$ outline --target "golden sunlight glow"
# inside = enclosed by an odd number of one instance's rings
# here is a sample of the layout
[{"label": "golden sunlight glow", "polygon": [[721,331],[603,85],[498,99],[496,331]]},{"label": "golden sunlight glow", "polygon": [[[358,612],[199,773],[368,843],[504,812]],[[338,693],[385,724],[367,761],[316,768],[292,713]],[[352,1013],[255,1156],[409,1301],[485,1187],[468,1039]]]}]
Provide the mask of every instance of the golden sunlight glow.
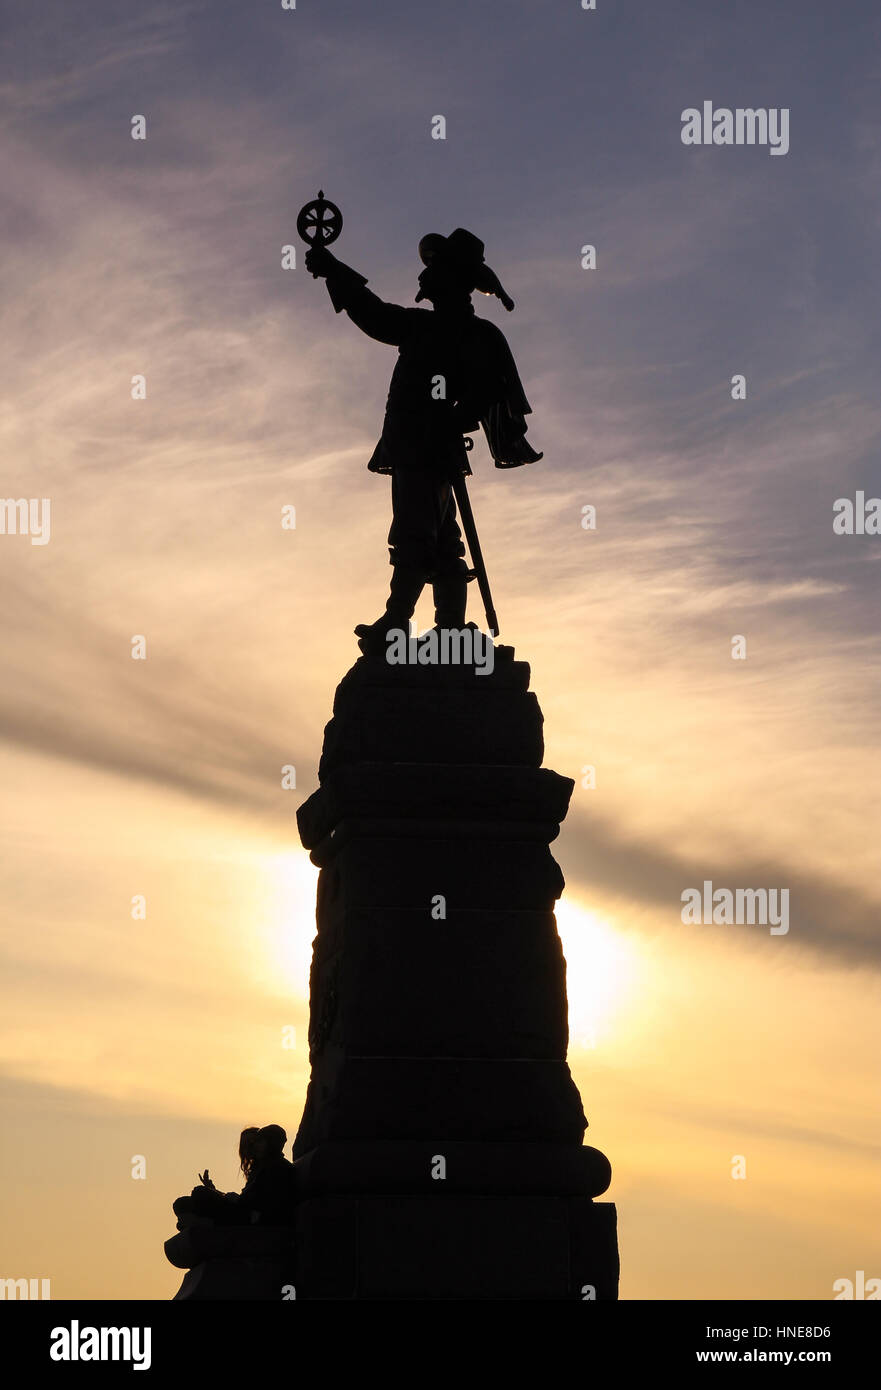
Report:
[{"label": "golden sunlight glow", "polygon": [[[625,1008],[633,1004],[642,984],[642,963],[634,943],[591,910],[569,900],[556,903],[556,918],[567,966],[568,1011],[571,1048],[595,1048],[613,1029]],[[263,915],[265,966],[277,992],[288,991],[308,999],[308,980],[315,929],[315,892],[319,874],[304,851],[286,851],[263,860],[268,883]]]},{"label": "golden sunlight glow", "polygon": [[569,1004],[570,1049],[593,1049],[611,1030],[624,1007],[631,1002],[641,981],[640,964],[636,948],[630,940],[617,932],[603,919],[572,901],[562,900],[556,904],[556,917],[567,965],[567,985]]},{"label": "golden sunlight glow", "polygon": [[[630,938],[616,931],[608,921],[569,899],[556,904],[556,918],[566,960],[571,1049],[593,1049],[612,1031],[623,1010],[634,1002],[644,973],[637,948]],[[267,856],[262,862],[268,885],[262,915],[266,970],[276,992],[288,990],[303,999],[308,998],[308,984],[315,925],[315,907],[318,872],[303,851],[293,850]]]},{"label": "golden sunlight glow", "polygon": [[319,871],[302,850],[292,850],[269,856],[264,862],[267,873],[268,887],[264,924],[268,962],[276,990],[289,990],[304,999],[308,999],[312,944],[315,934],[316,890]]}]

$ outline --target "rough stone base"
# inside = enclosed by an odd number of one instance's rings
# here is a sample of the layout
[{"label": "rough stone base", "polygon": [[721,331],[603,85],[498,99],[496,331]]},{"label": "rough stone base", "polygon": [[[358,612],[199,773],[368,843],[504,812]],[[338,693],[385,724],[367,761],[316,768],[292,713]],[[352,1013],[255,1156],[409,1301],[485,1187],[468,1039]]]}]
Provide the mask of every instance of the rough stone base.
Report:
[{"label": "rough stone base", "polygon": [[294,1295],[283,1291],[295,1289],[294,1233],[291,1228],[269,1227],[198,1226],[180,1232],[165,1243],[166,1257],[172,1265],[187,1272],[173,1301],[278,1301]]},{"label": "rough stone base", "polygon": [[615,1206],[578,1197],[380,1195],[314,1198],[300,1205],[297,1230],[297,1297],[311,1299],[433,1300],[582,1299],[613,1300],[617,1297],[618,1266]]},{"label": "rough stone base", "polygon": [[390,667],[380,658],[361,658],[339,684],[319,766],[320,786],[297,811],[301,841],[320,871],[310,988],[310,1083],[294,1149],[299,1196],[296,1236],[296,1297],[311,1299],[616,1299],[618,1274],[615,1207],[592,1200],[608,1190],[611,1168],[603,1153],[582,1144],[587,1119],[567,1063],[568,1027],[565,962],[552,909],[565,884],[550,849],[567,811],[574,781],[543,767],[542,712],[529,688],[529,668],[508,647],[497,647],[494,671],[481,676],[468,667]]}]

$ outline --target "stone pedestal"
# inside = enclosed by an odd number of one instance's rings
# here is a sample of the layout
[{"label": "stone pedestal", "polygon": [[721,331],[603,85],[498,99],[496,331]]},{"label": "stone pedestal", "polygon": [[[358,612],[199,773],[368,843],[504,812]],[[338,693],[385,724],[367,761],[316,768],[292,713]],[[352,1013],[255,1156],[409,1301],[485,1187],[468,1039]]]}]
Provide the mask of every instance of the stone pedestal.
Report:
[{"label": "stone pedestal", "polygon": [[361,658],[339,685],[319,767],[320,788],[297,813],[301,839],[320,869],[310,1002],[310,1084],[294,1150],[301,1199],[297,1232],[297,1296],[309,1298],[573,1298],[618,1296],[614,1205],[594,1202],[611,1181],[608,1160],[582,1143],[586,1120],[566,1060],[568,1033],[565,964],[552,910],[564,883],[549,848],[566,813],[573,782],[543,768],[542,712],[528,688],[529,667],[498,646],[491,675],[466,666],[390,666],[381,658]]}]

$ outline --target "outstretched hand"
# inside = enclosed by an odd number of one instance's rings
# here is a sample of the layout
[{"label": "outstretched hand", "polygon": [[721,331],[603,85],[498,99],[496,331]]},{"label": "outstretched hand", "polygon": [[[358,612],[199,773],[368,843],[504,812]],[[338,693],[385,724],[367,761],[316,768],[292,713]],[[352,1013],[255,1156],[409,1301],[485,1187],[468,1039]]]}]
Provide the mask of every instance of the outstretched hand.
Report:
[{"label": "outstretched hand", "polygon": [[209,1172],[206,1167],[205,1173],[199,1173],[198,1176],[201,1184],[206,1187],[213,1189],[215,1185],[211,1179],[210,1180]]},{"label": "outstretched hand", "polygon": [[336,259],[330,251],[324,246],[311,246],[305,256],[305,266],[314,276],[325,277],[336,263]]}]

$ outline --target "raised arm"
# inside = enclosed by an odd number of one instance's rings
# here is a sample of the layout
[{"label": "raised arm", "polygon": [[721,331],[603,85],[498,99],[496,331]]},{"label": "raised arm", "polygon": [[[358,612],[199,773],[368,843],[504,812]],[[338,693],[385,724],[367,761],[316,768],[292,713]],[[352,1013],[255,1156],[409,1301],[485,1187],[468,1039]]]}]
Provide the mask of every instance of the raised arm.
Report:
[{"label": "raised arm", "polygon": [[305,257],[306,270],[326,279],[328,291],[336,313],[345,310],[350,318],[363,332],[377,341],[400,347],[410,330],[413,311],[398,305],[385,302],[366,288],[367,279],[338,260],[325,247],[310,248]]}]

